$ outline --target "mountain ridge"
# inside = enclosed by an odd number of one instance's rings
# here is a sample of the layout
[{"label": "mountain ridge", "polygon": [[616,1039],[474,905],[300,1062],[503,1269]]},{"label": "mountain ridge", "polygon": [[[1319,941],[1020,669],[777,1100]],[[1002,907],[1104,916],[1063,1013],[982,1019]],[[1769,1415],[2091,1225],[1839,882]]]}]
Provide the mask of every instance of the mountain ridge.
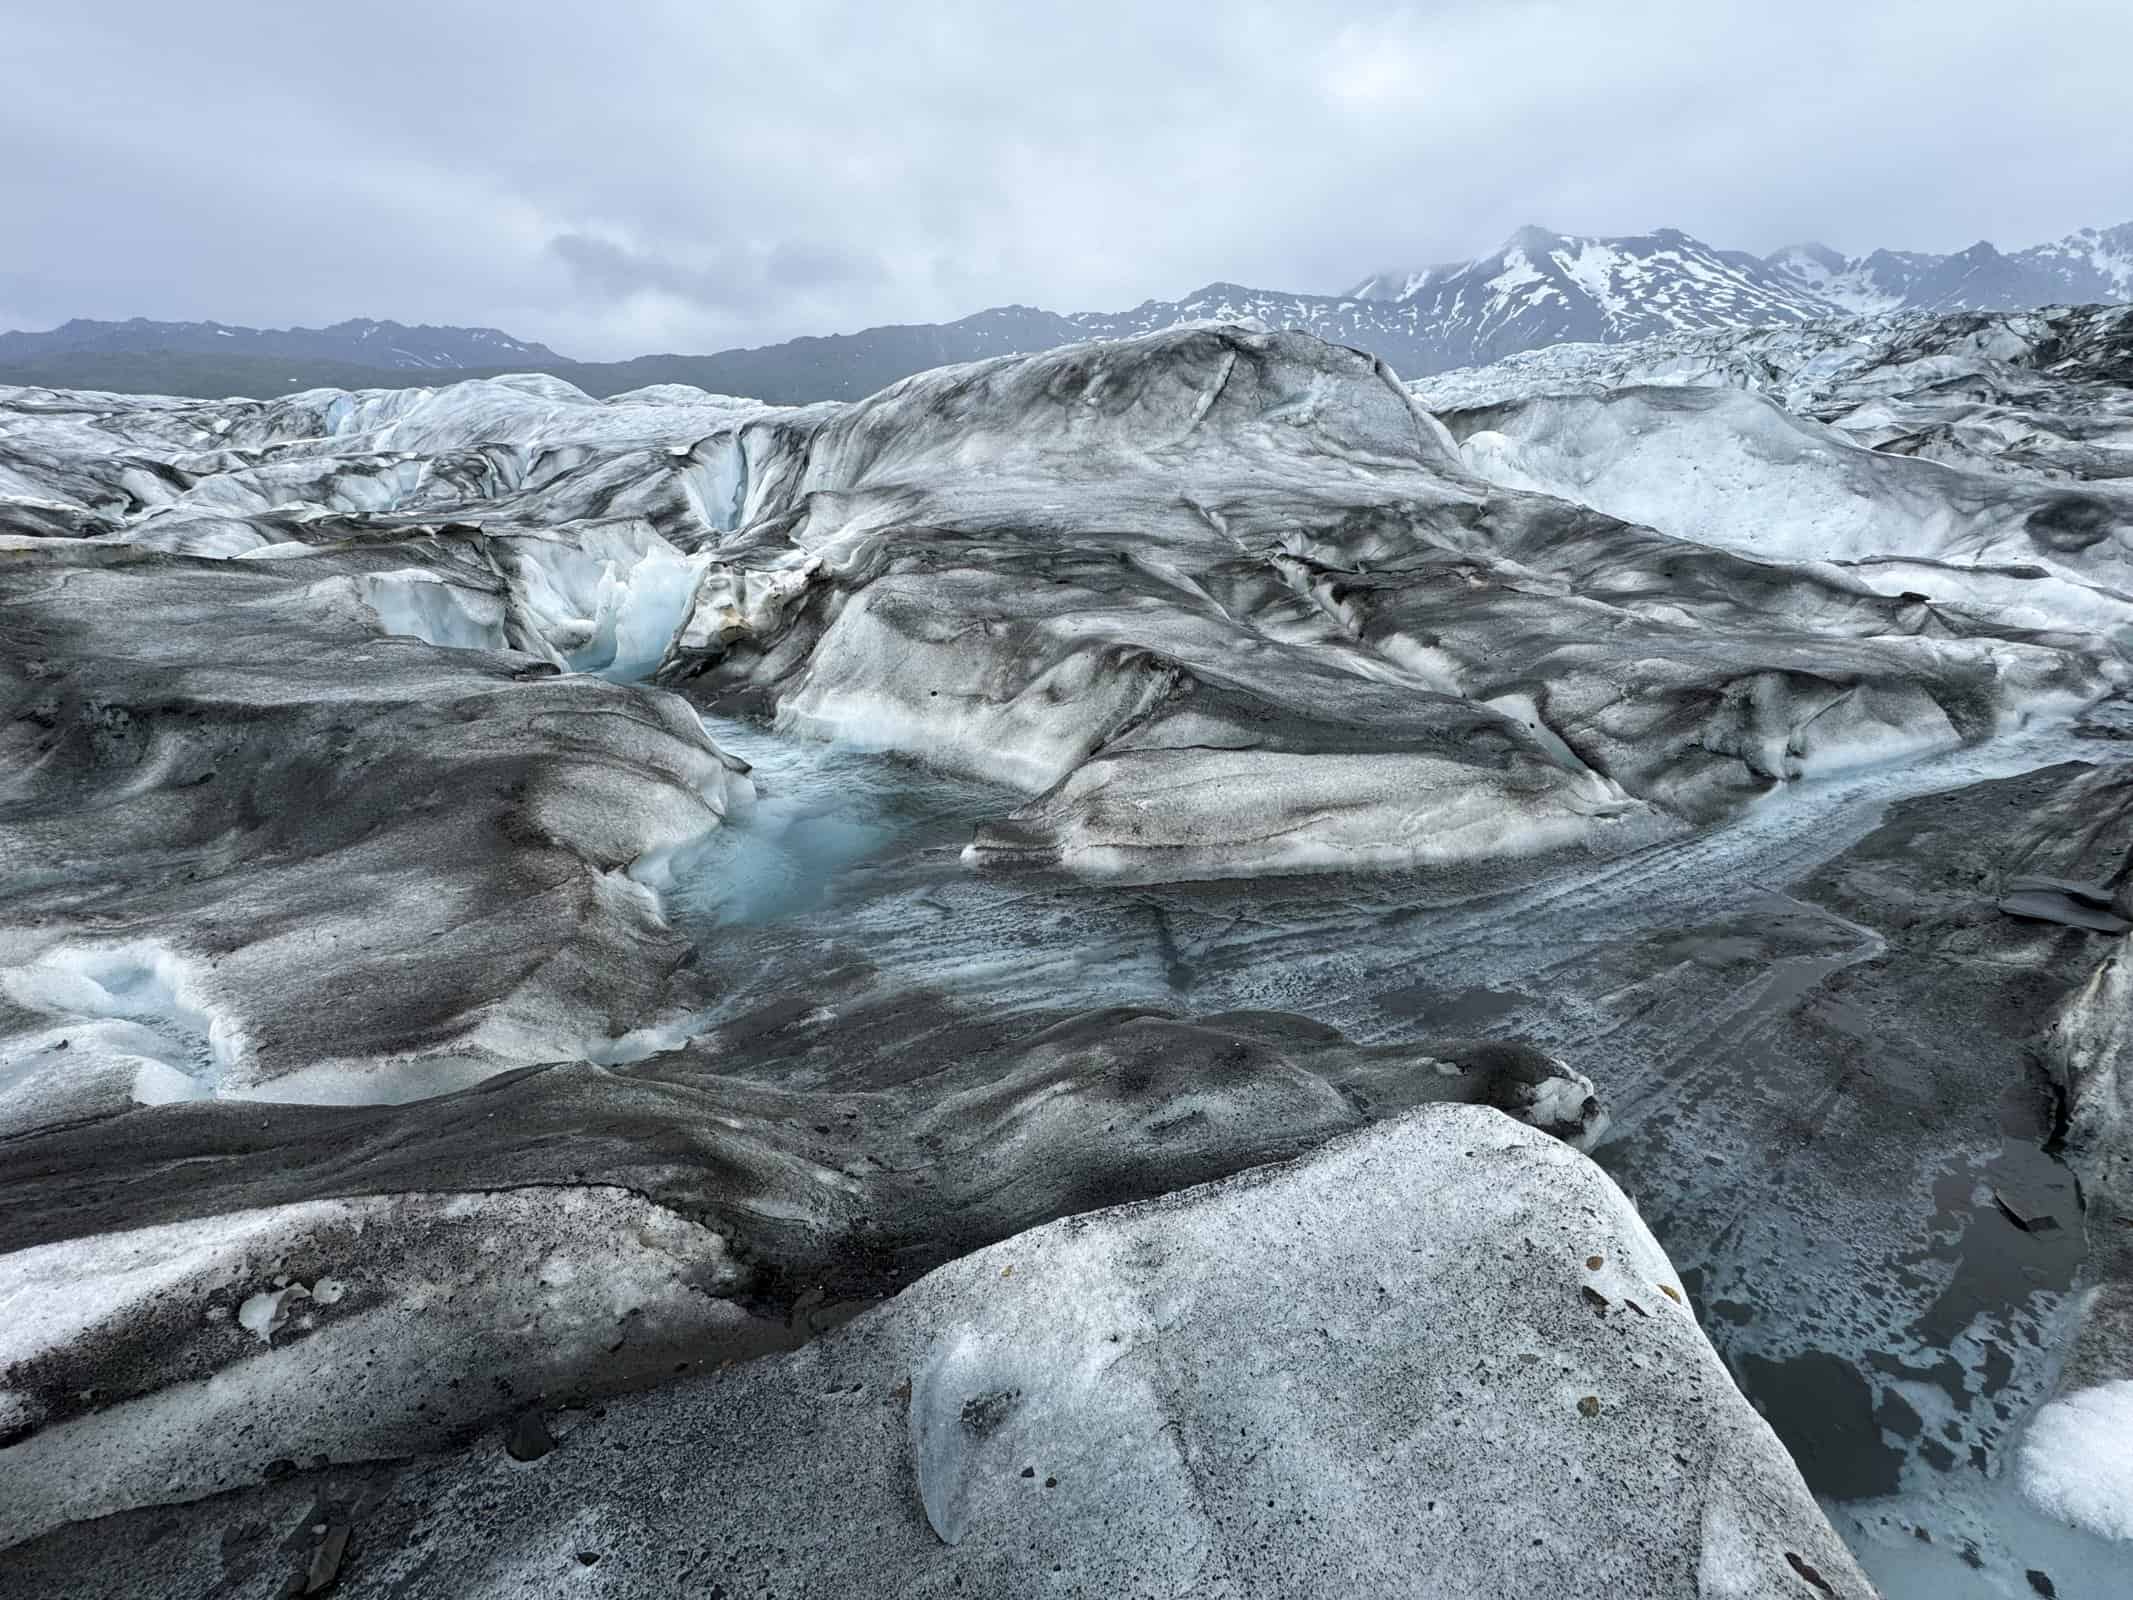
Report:
[{"label": "mountain ridge", "polygon": [[496,328],[404,324],[389,320],[353,318],[319,328],[262,329],[213,321],[172,322],[136,317],[122,320],[72,319],[52,330],[0,332],[0,363],[71,355],[173,353],[333,361],[388,370],[456,370],[522,356],[541,362],[577,364],[541,343],[521,340]]},{"label": "mountain ridge", "polygon": [[467,378],[536,370],[561,377],[598,396],[668,382],[784,403],[858,399],[904,377],[942,365],[1135,335],[1189,322],[1257,320],[1372,352],[1412,379],[1559,343],[1615,343],[1702,328],[1785,325],[1902,310],[2003,310],[2133,299],[2133,221],[2006,253],[1985,242],[1948,254],[1878,250],[1852,258],[1810,241],[1760,256],[1713,246],[1677,228],[1620,236],[1567,235],[1529,224],[1491,255],[1428,267],[1377,271],[1336,295],[1265,290],[1218,279],[1176,300],[1150,299],[1126,311],[1063,314],[1021,304],[991,307],[947,323],[893,324],[700,355],[652,354],[614,362],[579,362],[496,329],[439,327],[354,318],[322,329],[260,330],[216,323],[97,322],[79,318],[47,333],[0,333],[0,383],[137,392],[274,395],[303,387],[403,387],[445,374]]}]

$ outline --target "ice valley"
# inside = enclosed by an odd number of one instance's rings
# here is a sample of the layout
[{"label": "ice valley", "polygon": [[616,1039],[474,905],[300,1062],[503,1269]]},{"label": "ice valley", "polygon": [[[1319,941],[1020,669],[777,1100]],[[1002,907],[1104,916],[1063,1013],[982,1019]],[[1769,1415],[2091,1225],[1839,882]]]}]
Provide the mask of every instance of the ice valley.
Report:
[{"label": "ice valley", "polygon": [[2133,613],[2133,311],[2090,309],[1874,319],[1550,349],[1404,386],[1380,361],[1294,332],[1206,325],[922,373],[861,402],[786,409],[672,386],[593,401],[552,377],[219,403],[0,388],[0,1585],[23,1594],[1324,1594],[2109,1596],[2133,1567],[2132,767],[2120,760]]}]

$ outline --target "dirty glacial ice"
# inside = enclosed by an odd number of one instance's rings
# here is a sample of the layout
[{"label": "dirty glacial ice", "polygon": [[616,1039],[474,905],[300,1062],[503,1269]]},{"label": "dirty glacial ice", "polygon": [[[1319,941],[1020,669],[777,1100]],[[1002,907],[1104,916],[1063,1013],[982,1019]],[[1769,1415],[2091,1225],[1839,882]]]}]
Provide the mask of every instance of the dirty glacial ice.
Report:
[{"label": "dirty glacial ice", "polygon": [[2109,1595],[2130,1554],[2118,1417],[2133,1370],[2121,945],[2133,918],[2122,716],[2133,483],[2133,319],[2093,310],[1882,320],[1540,352],[1406,389],[1380,362],[1294,333],[1207,326],[922,374],[859,404],[786,410],[670,386],[596,403],[550,377],[222,403],[0,390],[0,556],[7,705],[0,833],[0,1565],[23,1592],[392,1591],[421,1572],[477,1595],[583,1584],[602,1592],[1289,1592],[1800,1594]]}]

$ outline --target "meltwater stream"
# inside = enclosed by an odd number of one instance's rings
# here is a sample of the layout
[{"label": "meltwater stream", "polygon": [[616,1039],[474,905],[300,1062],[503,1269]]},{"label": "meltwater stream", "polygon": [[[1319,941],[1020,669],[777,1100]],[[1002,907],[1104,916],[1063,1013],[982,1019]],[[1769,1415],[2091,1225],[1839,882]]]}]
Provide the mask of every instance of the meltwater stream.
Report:
[{"label": "meltwater stream", "polygon": [[[777,735],[756,725],[707,716],[710,736],[753,764],[757,800],[678,868],[669,908],[721,974],[735,1014],[780,998],[822,1010],[905,990],[984,1010],[1142,1004],[1201,1014],[1260,1008],[1295,1011],[1373,1043],[1467,1034],[1530,1036],[1596,1079],[1616,1121],[1596,1156],[1636,1200],[1694,1293],[1705,1328],[1888,1594],[1946,1599],[2031,1592],[2028,1570],[2056,1571],[2059,1594],[2076,1595],[2103,1547],[2029,1512],[2001,1479],[2022,1424],[2050,1389],[2059,1324],[2082,1261],[2072,1177],[2044,1151],[2050,1119],[2014,1040],[1974,1038],[1952,1053],[1930,1029],[1894,1042],[1830,981],[1884,954],[1882,935],[1809,897],[1811,875],[1876,833],[1893,803],[2095,757],[2096,746],[2049,727],[1908,766],[1861,771],[1779,794],[1738,824],[1611,861],[1570,865],[1533,884],[1448,905],[1424,875],[1128,887],[973,874],[959,859],[975,820],[1013,808],[1019,797],[898,759]],[[2054,1233],[2017,1230],[1993,1203],[1998,1190],[2063,1222]]]}]

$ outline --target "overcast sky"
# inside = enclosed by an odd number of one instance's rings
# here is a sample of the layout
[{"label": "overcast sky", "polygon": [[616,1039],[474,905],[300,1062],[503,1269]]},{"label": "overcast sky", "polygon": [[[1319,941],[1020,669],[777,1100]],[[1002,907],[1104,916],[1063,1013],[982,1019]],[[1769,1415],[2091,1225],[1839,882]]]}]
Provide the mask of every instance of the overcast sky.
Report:
[{"label": "overcast sky", "polygon": [[0,29],[0,329],[130,315],[279,326],[361,316],[497,326],[584,358],[713,349],[893,321],[941,320],[1003,302],[1114,310],[1218,280],[1333,293],[1376,268],[1485,254],[1521,223],[1616,234],[1677,225],[1719,244],[1763,250],[1810,236],[1840,248],[1958,248],[1984,236],[2008,248],[2133,217],[2133,118],[2126,114],[2133,9],[2127,0],[1887,0],[1460,0],[1436,4],[814,3],[719,4],[714,0],[374,0],[356,7],[242,0],[109,0],[65,6],[21,0]]}]

